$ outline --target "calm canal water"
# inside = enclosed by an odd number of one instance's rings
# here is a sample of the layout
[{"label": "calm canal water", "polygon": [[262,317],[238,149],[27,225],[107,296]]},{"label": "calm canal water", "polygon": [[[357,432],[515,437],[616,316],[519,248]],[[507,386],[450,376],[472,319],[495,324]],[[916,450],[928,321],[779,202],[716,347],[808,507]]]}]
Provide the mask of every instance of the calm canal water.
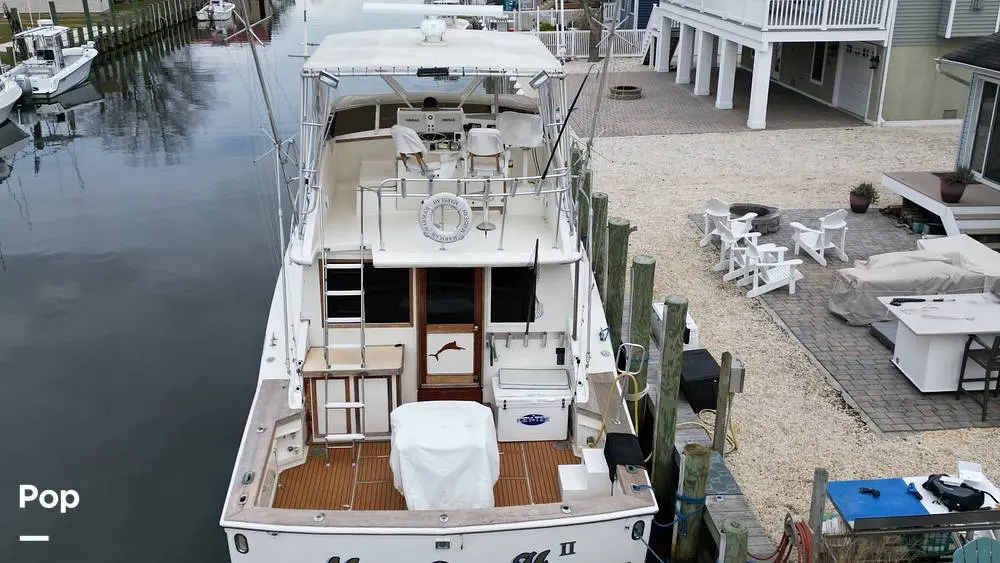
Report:
[{"label": "calm canal water", "polygon": [[[278,270],[272,159],[251,162],[267,150],[266,115],[246,43],[212,44],[213,33],[193,24],[120,59],[105,60],[92,74],[91,83],[63,102],[77,105],[66,114],[22,112],[0,128],[0,421],[4,436],[0,466],[0,562],[188,563],[229,561],[218,518],[256,380],[266,315]],[[330,32],[417,24],[413,17],[378,18],[362,13],[359,0],[300,0],[276,9],[273,22],[257,28],[267,38],[262,60],[284,136],[297,132],[300,59],[287,56],[302,51],[303,1],[308,2],[310,42]],[[66,514],[36,506],[18,509],[18,486],[78,490],[80,505]],[[18,543],[20,534],[50,534],[50,543]]]}]

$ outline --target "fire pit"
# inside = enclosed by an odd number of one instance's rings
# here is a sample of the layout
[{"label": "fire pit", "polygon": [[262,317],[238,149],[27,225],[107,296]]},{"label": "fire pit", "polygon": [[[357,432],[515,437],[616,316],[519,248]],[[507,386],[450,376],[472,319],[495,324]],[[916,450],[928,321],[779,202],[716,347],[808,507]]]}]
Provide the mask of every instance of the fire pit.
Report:
[{"label": "fire pit", "polygon": [[756,217],[752,219],[753,230],[765,234],[775,233],[779,230],[781,215],[780,210],[774,207],[759,204],[747,203],[736,203],[730,205],[730,212],[737,218],[742,216],[747,213],[757,213]]},{"label": "fire pit", "polygon": [[642,89],[640,87],[629,85],[619,85],[617,86],[611,86],[609,95],[611,99],[624,100],[632,100],[641,98],[642,94]]}]

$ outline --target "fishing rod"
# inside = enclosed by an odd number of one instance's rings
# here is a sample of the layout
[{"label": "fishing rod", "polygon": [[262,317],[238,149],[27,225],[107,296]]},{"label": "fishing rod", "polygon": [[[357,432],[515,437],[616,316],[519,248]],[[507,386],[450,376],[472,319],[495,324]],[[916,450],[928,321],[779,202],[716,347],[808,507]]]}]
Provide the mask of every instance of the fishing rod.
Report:
[{"label": "fishing rod", "polygon": [[593,68],[592,66],[587,72],[567,112],[563,123],[560,129],[556,140],[540,179],[542,181],[546,180],[547,175],[560,141],[563,136],[564,131],[569,122],[569,118],[576,106],[578,100]]},{"label": "fishing rod", "polygon": [[534,317],[537,291],[539,248],[539,238],[536,238],[532,271],[533,278],[531,296],[527,308],[527,313],[525,331],[525,337],[527,337],[529,333],[529,326],[532,319]]}]

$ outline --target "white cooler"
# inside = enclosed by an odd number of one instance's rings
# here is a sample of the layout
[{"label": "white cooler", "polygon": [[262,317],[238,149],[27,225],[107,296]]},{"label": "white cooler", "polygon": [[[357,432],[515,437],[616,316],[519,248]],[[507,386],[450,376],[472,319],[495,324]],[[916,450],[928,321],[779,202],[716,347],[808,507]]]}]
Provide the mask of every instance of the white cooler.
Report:
[{"label": "white cooler", "polygon": [[492,380],[494,401],[493,410],[497,425],[497,440],[503,442],[557,440],[567,439],[569,410],[573,394],[570,388],[569,373],[563,369],[511,369],[501,369]]}]

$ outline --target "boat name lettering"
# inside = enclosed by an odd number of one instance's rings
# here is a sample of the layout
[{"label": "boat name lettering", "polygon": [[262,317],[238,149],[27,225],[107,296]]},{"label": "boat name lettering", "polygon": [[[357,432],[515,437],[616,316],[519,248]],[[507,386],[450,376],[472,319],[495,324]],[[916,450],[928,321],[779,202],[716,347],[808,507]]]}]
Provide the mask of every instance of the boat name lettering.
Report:
[{"label": "boat name lettering", "polygon": [[563,542],[560,544],[561,550],[560,556],[575,555],[575,540],[570,542]]},{"label": "boat name lettering", "polygon": [[547,557],[551,550],[545,550],[540,552],[524,552],[516,556],[512,561],[512,563],[548,563]]},{"label": "boat name lettering", "polygon": [[534,426],[540,425],[546,423],[549,419],[549,417],[541,414],[527,414],[518,418],[518,422],[525,425]]}]

